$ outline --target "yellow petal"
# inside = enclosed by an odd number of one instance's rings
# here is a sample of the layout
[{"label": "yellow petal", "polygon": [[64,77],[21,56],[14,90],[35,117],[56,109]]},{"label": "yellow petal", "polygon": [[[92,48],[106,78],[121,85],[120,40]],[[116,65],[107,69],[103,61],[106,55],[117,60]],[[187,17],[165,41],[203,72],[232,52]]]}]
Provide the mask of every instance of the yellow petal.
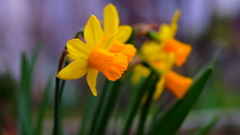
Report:
[{"label": "yellow petal", "polygon": [[172,27],[170,25],[166,24],[162,24],[159,28],[159,32],[157,33],[159,33],[159,37],[161,41],[164,41],[174,38],[173,31],[172,32]]},{"label": "yellow petal", "polygon": [[109,36],[114,33],[119,26],[119,19],[117,10],[115,6],[111,4],[108,4],[104,9],[103,17],[104,33],[105,36]]},{"label": "yellow petal", "polygon": [[181,11],[180,10],[176,10],[172,19],[171,23],[170,27],[171,25],[171,33],[173,37],[175,36],[178,28],[178,21],[180,17],[181,13]]},{"label": "yellow petal", "polygon": [[79,39],[73,39],[67,42],[67,50],[69,53],[69,55],[68,55],[71,60],[75,60],[83,58],[88,58],[88,55],[89,57],[91,51],[90,50],[85,43],[84,43]]},{"label": "yellow petal", "polygon": [[80,78],[87,73],[88,69],[88,63],[87,59],[81,59],[74,61],[67,66],[63,69],[57,74],[57,77],[64,80],[69,80],[76,79]]},{"label": "yellow petal", "polygon": [[177,24],[181,14],[181,11],[177,9],[174,14],[171,22],[171,25],[176,24]]},{"label": "yellow petal", "polygon": [[160,80],[158,81],[156,85],[156,89],[154,95],[153,96],[153,100],[156,100],[154,101],[158,100],[162,93],[164,89],[165,77],[166,76],[161,76]]},{"label": "yellow petal", "polygon": [[97,96],[97,92],[96,87],[98,74],[98,70],[97,70],[93,68],[89,68],[89,71],[87,75],[87,82],[93,95],[96,96]]},{"label": "yellow petal", "polygon": [[68,54],[68,58],[71,60],[75,61],[76,60],[81,59],[81,57],[79,57],[76,55],[72,54]]},{"label": "yellow petal", "polygon": [[103,35],[102,28],[101,28],[99,20],[95,17],[97,16],[92,15],[91,16],[88,21],[84,30],[84,37],[86,41],[86,42],[89,46],[89,47],[93,49],[93,48],[97,47],[102,44],[103,39]]},{"label": "yellow petal", "polygon": [[128,40],[132,33],[132,27],[128,25],[121,25],[123,26],[119,26],[118,30],[118,34],[117,32],[115,39],[121,42],[122,43],[124,43]]},{"label": "yellow petal", "polygon": [[103,48],[104,49],[109,51],[112,46],[112,43],[114,39],[117,32],[118,31],[115,32],[111,35],[105,40],[104,39]]},{"label": "yellow petal", "polygon": [[159,43],[151,41],[148,41],[144,42],[141,48],[140,52],[143,58],[148,61],[154,61],[159,54],[160,56],[160,53],[159,53],[161,50]]}]

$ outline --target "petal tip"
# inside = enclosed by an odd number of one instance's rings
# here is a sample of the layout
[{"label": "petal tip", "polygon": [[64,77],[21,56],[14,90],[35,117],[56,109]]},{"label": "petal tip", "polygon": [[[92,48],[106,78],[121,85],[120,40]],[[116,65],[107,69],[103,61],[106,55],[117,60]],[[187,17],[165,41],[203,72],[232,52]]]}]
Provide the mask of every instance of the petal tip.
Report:
[{"label": "petal tip", "polygon": [[97,92],[92,94],[94,95],[93,96],[97,97],[96,96],[98,95]]}]

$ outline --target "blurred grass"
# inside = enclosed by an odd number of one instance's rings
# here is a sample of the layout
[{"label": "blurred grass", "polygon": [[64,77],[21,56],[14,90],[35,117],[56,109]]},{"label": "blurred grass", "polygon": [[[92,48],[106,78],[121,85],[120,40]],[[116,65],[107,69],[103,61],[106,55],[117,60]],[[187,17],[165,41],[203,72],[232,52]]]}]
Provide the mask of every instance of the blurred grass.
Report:
[{"label": "blurred grass", "polygon": [[204,127],[198,132],[194,135],[207,135],[215,125],[218,121],[220,117],[220,115],[215,115],[208,124]]}]

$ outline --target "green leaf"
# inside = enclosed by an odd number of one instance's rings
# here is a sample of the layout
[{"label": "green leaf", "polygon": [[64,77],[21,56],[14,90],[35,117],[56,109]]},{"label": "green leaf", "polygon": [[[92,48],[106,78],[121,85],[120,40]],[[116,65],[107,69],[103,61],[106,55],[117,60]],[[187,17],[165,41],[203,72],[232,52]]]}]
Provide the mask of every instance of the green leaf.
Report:
[{"label": "green leaf", "polygon": [[197,133],[194,135],[207,135],[209,132],[214,126],[218,121],[220,117],[220,115],[216,115],[208,124]]},{"label": "green leaf", "polygon": [[50,92],[51,86],[51,82],[49,78],[46,86],[42,99],[38,115],[36,125],[35,131],[34,135],[40,135],[42,134],[42,130],[44,118],[46,111],[48,103],[48,99]]},{"label": "green leaf", "polygon": [[22,53],[21,60],[21,73],[20,88],[18,102],[18,111],[19,125],[20,135],[31,135],[32,133],[32,128],[31,111],[30,107],[31,103],[30,98],[31,97],[31,93],[32,75],[35,64],[38,54],[40,50],[40,46],[37,46],[37,47],[35,50],[30,62],[28,61],[25,53]]},{"label": "green leaf", "polygon": [[20,91],[18,101],[19,99],[18,104],[19,102],[18,109],[19,125],[20,131],[20,135],[31,135],[31,125],[30,100],[30,84],[31,79],[30,77],[31,73],[27,72],[30,70],[30,65],[27,60],[25,53],[23,53],[21,59],[21,74],[20,87]]},{"label": "green leaf", "polygon": [[221,46],[220,44],[220,46],[216,52],[215,53],[209,64],[210,65],[214,65],[221,54],[223,50],[226,46],[226,43],[223,42]]},{"label": "green leaf", "polygon": [[206,84],[209,77],[212,72],[213,68],[212,66],[207,67],[209,68],[204,68],[204,70],[202,74],[196,79],[188,91],[185,96],[182,100],[179,100],[165,112],[162,116],[163,117],[157,118],[157,119],[154,123],[150,129],[148,134],[151,135],[157,134],[168,135],[172,135],[176,133],[181,126],[188,114],[191,110],[192,108],[195,104],[203,90],[205,85]]},{"label": "green leaf", "polygon": [[158,32],[157,32],[153,30],[150,31],[145,35],[152,40],[157,41],[155,42],[160,42],[160,38]]},{"label": "green leaf", "polygon": [[126,44],[134,44],[135,32],[135,31],[132,27],[132,32],[130,37],[129,38],[126,42]]}]

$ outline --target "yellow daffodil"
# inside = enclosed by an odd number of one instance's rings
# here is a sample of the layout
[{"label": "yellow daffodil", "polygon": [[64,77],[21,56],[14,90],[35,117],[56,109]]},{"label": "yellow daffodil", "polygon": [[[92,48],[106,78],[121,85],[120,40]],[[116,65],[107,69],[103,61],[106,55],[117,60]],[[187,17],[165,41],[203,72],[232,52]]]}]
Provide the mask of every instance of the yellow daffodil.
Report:
[{"label": "yellow daffodil", "polygon": [[165,87],[173,93],[177,98],[181,99],[184,95],[188,89],[192,82],[192,78],[186,78],[176,73],[175,73],[171,70],[177,57],[172,51],[165,51],[159,43],[151,41],[146,41],[143,45],[141,49],[141,54],[142,58],[149,62],[149,63],[152,67],[158,71],[161,77],[156,85],[156,89],[153,98],[155,100],[159,99]]},{"label": "yellow daffodil", "polygon": [[67,42],[67,51],[69,52],[68,57],[74,61],[60,71],[57,75],[58,78],[66,80],[76,79],[80,78],[86,74],[87,74],[87,82],[94,96],[97,96],[96,83],[97,78],[98,74],[98,71],[102,72],[109,80],[114,81],[120,78],[123,73],[127,68],[128,64],[128,58],[122,53],[114,53],[108,52],[112,46],[112,41],[114,38],[114,34],[117,29],[111,30],[112,33],[107,33],[110,35],[105,38],[103,33],[98,19],[92,14],[86,25],[84,32],[84,36],[86,43],[83,42],[79,39],[73,39]]},{"label": "yellow daffodil", "polygon": [[124,44],[129,38],[130,37],[132,32],[132,28],[130,26],[126,25],[119,26],[119,19],[118,12],[115,6],[111,4],[109,4],[104,8],[103,15],[103,27],[104,39],[108,37],[113,33],[115,29],[118,29],[118,31],[116,35],[115,34],[115,39],[113,40],[113,44],[110,50],[110,52],[115,53],[123,52],[128,58],[129,63],[130,62],[135,54],[136,52],[136,50],[134,46],[130,44]]},{"label": "yellow daffodil", "polygon": [[171,70],[174,62],[174,57],[173,53],[169,53],[163,52],[159,55],[162,55],[162,57],[163,58],[159,59],[153,63],[152,64],[153,68],[154,68],[158,71],[159,71],[161,76],[157,84],[156,85],[156,89],[153,98],[155,100],[159,99],[165,87],[175,95],[178,99],[182,99],[192,82],[192,80],[193,79],[184,77],[176,73]]},{"label": "yellow daffodil", "polygon": [[173,52],[175,56],[175,62],[176,66],[181,67],[186,61],[192,49],[193,48],[189,45],[181,42],[175,39],[174,37],[178,28],[177,22],[178,22],[181,12],[178,10],[176,10],[173,17],[170,25],[166,24],[162,24],[159,29],[158,34],[159,32],[159,37],[162,43],[161,44],[164,51],[169,52]]},{"label": "yellow daffodil", "polygon": [[139,64],[135,66],[133,72],[130,82],[134,85],[137,85],[138,83],[141,79],[142,78],[147,78],[148,77],[150,73],[150,69],[140,64]]}]

